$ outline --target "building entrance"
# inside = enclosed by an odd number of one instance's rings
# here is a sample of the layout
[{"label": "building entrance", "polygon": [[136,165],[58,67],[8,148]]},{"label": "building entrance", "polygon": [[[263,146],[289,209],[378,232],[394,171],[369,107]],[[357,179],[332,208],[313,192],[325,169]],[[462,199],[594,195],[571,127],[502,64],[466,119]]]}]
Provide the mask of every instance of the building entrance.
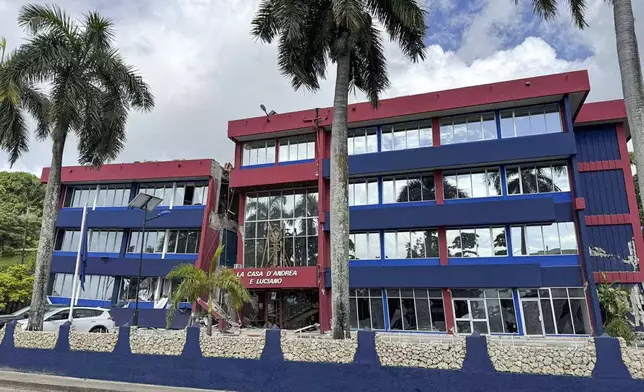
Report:
[{"label": "building entrance", "polygon": [[253,299],[251,307],[245,307],[243,316],[246,325],[259,328],[270,328],[275,324],[281,329],[297,329],[317,323],[319,323],[319,299],[317,290],[254,290],[250,292]]}]

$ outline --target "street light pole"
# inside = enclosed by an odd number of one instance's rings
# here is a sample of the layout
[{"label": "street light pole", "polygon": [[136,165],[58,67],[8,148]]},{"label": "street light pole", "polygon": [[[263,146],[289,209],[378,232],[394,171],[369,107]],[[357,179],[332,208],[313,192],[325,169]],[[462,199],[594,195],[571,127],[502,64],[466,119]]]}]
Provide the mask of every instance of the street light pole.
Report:
[{"label": "street light pole", "polygon": [[147,208],[143,208],[144,216],[142,227],[141,240],[142,238],[140,253],[138,269],[137,281],[135,295],[136,295],[135,308],[132,325],[138,327],[139,322],[139,303],[140,283],[142,276],[142,266],[144,251],[146,230],[147,216]]}]

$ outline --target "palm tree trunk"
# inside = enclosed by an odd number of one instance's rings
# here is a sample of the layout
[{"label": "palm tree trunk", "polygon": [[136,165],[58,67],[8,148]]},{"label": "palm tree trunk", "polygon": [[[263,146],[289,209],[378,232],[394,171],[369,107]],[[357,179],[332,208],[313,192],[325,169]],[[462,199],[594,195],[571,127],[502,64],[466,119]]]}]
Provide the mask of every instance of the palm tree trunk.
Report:
[{"label": "palm tree trunk", "polygon": [[213,308],[212,301],[213,303],[212,293],[209,294],[208,306],[208,310],[207,308],[208,313],[207,318],[207,334],[208,336],[212,336],[212,329],[213,323],[212,312]]},{"label": "palm tree trunk", "polygon": [[[641,66],[636,35],[634,27],[634,19],[631,0],[613,0],[614,19],[617,49],[623,92],[635,158],[635,165],[638,173],[644,173],[644,85],[642,79]],[[639,184],[640,194],[644,194],[644,181]]]},{"label": "palm tree trunk", "polygon": [[58,126],[53,132],[52,159],[43,207],[43,215],[35,269],[34,283],[29,317],[28,330],[42,330],[46,299],[46,292],[50,276],[52,254],[55,241],[55,225],[57,217],[61,183],[61,171],[63,154],[66,138],[66,127]]},{"label": "palm tree trunk", "polygon": [[341,339],[350,337],[349,274],[349,223],[348,190],[347,108],[348,104],[348,92],[350,76],[350,54],[337,58],[337,72],[334,102],[334,114],[332,130],[331,148],[330,203],[330,226],[333,315],[333,339]]}]

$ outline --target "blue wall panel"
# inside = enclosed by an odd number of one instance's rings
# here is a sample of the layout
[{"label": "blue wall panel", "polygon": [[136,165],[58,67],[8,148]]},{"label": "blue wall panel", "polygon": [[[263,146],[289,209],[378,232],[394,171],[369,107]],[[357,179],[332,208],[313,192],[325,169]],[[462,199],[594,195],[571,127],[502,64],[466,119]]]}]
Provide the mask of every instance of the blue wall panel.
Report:
[{"label": "blue wall panel", "polygon": [[629,212],[628,202],[627,197],[624,178],[622,170],[609,170],[605,171],[582,172],[579,174],[581,189],[580,194],[586,199],[586,211],[588,215],[624,214]]},{"label": "blue wall panel", "polygon": [[[88,210],[87,223],[89,228],[108,228],[112,229],[131,228],[141,228],[143,219],[143,211],[124,208],[101,208],[94,210]],[[148,222],[146,227],[151,229],[158,228],[201,228],[204,217],[205,206],[191,206],[189,207],[177,207],[170,210],[171,214],[163,216]],[[59,212],[55,227],[62,228],[80,228],[82,217],[82,209],[78,208],[63,208]],[[158,208],[153,212],[147,213],[149,218],[168,208]]]},{"label": "blue wall panel", "polygon": [[[134,257],[120,257],[116,255],[112,257],[97,257],[90,254],[87,265],[86,273],[90,275],[129,276],[138,276],[138,269],[139,259]],[[166,276],[174,266],[185,263],[194,264],[198,255],[186,255],[181,258],[164,259],[144,257],[142,265],[142,276],[158,277]],[[54,253],[52,260],[51,273],[74,273],[76,260],[76,255],[61,255]]]},{"label": "blue wall panel", "polygon": [[[391,207],[379,206],[370,208],[350,209],[350,231],[359,231],[418,228],[429,228],[442,226],[453,227],[497,225],[539,222],[572,221],[572,203],[554,203],[553,198],[543,197],[542,198],[514,199],[491,201],[484,201],[480,200],[476,202],[435,205],[408,203]],[[328,212],[324,228],[327,232],[330,228],[330,218]]]},{"label": "blue wall panel", "polygon": [[[607,226],[587,226],[588,241],[588,245],[591,250],[591,254],[590,258],[593,271],[599,272],[604,271],[634,271],[633,265],[626,262],[632,257],[630,248],[633,237],[632,225],[609,225]],[[630,260],[634,263],[636,261]]]},{"label": "blue wall panel", "polygon": [[[572,132],[524,137],[457,144],[438,147],[432,147],[356,155],[349,156],[349,176],[359,176],[393,172],[403,172],[477,166],[515,162],[566,158],[576,153],[575,137]],[[324,177],[328,177],[330,173],[330,164],[328,159],[324,161],[323,172]]]},{"label": "blue wall panel", "polygon": [[577,157],[580,162],[587,162],[613,160],[620,160],[619,148],[615,125],[609,124],[603,125],[583,127],[579,127],[575,128],[575,133],[577,148]]},{"label": "blue wall panel", "polygon": [[[466,266],[454,265],[430,266],[405,266],[385,267],[379,266],[350,268],[350,287],[355,288],[521,288],[544,287],[582,287],[581,270],[579,266],[555,267],[542,267],[537,264],[522,264],[520,265],[470,265]],[[331,287],[331,275],[328,268],[325,272],[325,287]]]}]

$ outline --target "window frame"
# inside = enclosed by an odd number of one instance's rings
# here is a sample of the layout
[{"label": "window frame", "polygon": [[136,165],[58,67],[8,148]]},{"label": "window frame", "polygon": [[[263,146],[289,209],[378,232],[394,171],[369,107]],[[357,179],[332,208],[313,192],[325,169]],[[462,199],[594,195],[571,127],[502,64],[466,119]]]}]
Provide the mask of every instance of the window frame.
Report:
[{"label": "window frame", "polygon": [[[416,228],[407,230],[402,229],[398,230],[382,230],[383,235],[381,243],[381,249],[384,261],[399,260],[416,260],[435,259],[440,258],[440,253],[436,256],[427,256],[428,252],[427,247],[427,232],[432,232],[436,234],[436,239],[438,240],[438,228]],[[411,245],[413,233],[416,235],[421,232],[423,236],[423,244],[425,252],[424,257],[403,257],[405,258],[398,257],[399,241],[399,233],[403,233],[407,234],[410,241],[406,243]],[[387,238],[387,234],[394,234],[394,251],[395,257],[388,257]]]},{"label": "window frame", "polygon": [[[510,225],[510,231],[512,250],[512,257],[532,257],[555,256],[579,256],[578,232],[577,227],[574,221],[567,221],[565,222],[554,222],[547,224],[537,224],[515,225]],[[543,227],[555,224],[557,228],[558,239],[559,243],[559,254],[547,254]],[[559,227],[560,224],[565,224],[567,225],[572,224],[573,230],[575,237],[575,253],[564,253],[562,248],[561,231]],[[542,249],[543,254],[529,254],[529,247],[528,227],[540,227]],[[523,227],[525,228],[526,244],[526,251],[528,254],[515,254],[515,249],[517,249],[515,242],[516,242],[513,233],[513,229],[520,229]],[[519,246],[518,251],[521,252],[521,247]],[[506,244],[507,242],[507,232],[506,234]],[[519,236],[519,242],[522,240]]]},{"label": "window frame", "polygon": [[[554,162],[532,163],[522,163],[504,166],[502,175],[503,174],[505,178],[505,191],[507,196],[511,197],[540,194],[552,194],[569,193],[571,192],[570,177],[570,170],[566,161],[552,161]],[[539,191],[538,180],[537,183],[537,193],[525,193],[524,191],[523,178],[521,172],[522,168],[527,168],[531,169],[546,168],[550,170],[552,176],[551,181],[553,186],[552,191],[543,192]],[[555,172],[554,168],[560,166],[566,168],[566,176],[568,180],[568,190],[555,191]],[[517,173],[519,186],[519,193],[511,193],[509,188],[510,184],[508,173],[508,169],[517,169]]]},{"label": "window frame", "polygon": [[[316,135],[313,133],[306,134],[286,137],[279,138],[277,143],[279,147],[276,152],[276,159],[279,164],[310,161],[315,159],[317,154],[316,143],[317,145]],[[307,158],[300,159],[299,154],[299,150],[303,144]],[[296,146],[296,152],[295,159],[290,159],[290,150],[291,146]],[[282,149],[286,147],[286,159],[282,160]],[[312,157],[308,150],[311,143],[312,143]]]},{"label": "window frame", "polygon": [[[381,147],[379,152],[400,151],[421,148],[426,148],[433,147],[433,118],[432,118],[396,123],[382,125],[378,126],[379,130],[380,142]],[[396,148],[395,138],[397,133],[400,134],[404,134],[405,144],[405,148]],[[409,139],[409,132],[413,132],[416,131],[417,146],[410,146]],[[391,134],[392,148],[385,147],[384,135],[386,134]],[[429,133],[429,145],[422,145],[422,141],[428,139],[422,137],[423,133]]]},{"label": "window frame", "polygon": [[[250,167],[268,165],[273,165],[277,162],[276,139],[264,139],[262,140],[258,140],[246,142],[242,143],[241,150],[241,162],[240,167]],[[246,163],[246,155],[245,151],[257,151],[256,155],[257,163]],[[264,163],[259,163],[259,150],[264,150]],[[273,152],[272,155],[272,161],[269,161],[270,156],[269,151],[272,147]],[[252,152],[248,152],[248,158],[250,161]],[[247,149],[246,146],[251,147]]]},{"label": "window frame", "polygon": [[[479,112],[469,113],[451,116],[440,117],[440,131],[439,138],[441,146],[452,145],[457,144],[472,143],[490,140],[498,140],[498,133],[499,129],[497,121],[497,111],[485,111]],[[455,141],[455,136],[457,120],[463,120],[464,122],[458,122],[458,124],[464,124],[466,139],[469,131],[470,118],[474,117],[478,115],[479,119],[481,139],[460,141]],[[495,131],[492,138],[485,138],[485,127],[482,125],[487,121],[492,121]],[[451,142],[444,141],[442,137],[443,135],[443,129],[448,127],[451,127]],[[494,118],[491,120],[484,120],[485,115],[490,115]]]},{"label": "window frame", "polygon": [[[442,173],[443,195],[443,199],[447,202],[453,200],[480,199],[498,197],[503,197],[503,189],[500,189],[500,194],[496,195],[491,195],[490,188],[495,186],[486,184],[486,196],[474,196],[474,187],[472,177],[473,174],[483,174],[487,176],[489,172],[499,172],[499,178],[502,187],[502,177],[504,173],[499,166],[493,166],[491,167],[476,168],[469,170],[464,169],[447,171]],[[469,180],[470,197],[459,197],[459,176],[463,176],[468,174]],[[448,181],[448,177],[456,177],[455,185],[456,189],[456,198],[448,198],[446,194],[446,181]]]},{"label": "window frame", "polygon": [[[467,289],[452,289],[452,303],[454,327],[454,335],[468,335],[474,333],[475,330],[474,325],[475,322],[481,322],[485,321],[487,326],[487,333],[480,333],[483,335],[519,335],[518,319],[516,313],[517,308],[513,290],[505,288],[493,288],[489,289],[481,289],[484,297],[458,296],[454,295],[454,290],[469,290]],[[498,300],[501,307],[501,300],[507,300],[511,298],[515,315],[515,320],[517,332],[490,332],[490,317],[488,307],[488,300]],[[472,312],[471,301],[480,301],[483,300],[485,313],[485,320],[472,317]],[[466,301],[468,306],[468,318],[457,318],[455,308],[456,310],[456,301]],[[471,332],[465,332],[463,333],[458,331],[458,322],[469,322]],[[500,290],[510,290],[510,297],[500,297]],[[488,291],[493,289],[496,293],[496,297],[488,297]],[[500,314],[503,327],[505,322],[502,312]]]},{"label": "window frame", "polygon": [[[155,240],[152,252],[143,251],[144,255],[159,254],[164,258],[169,254],[176,255],[193,255],[199,253],[201,234],[201,228],[192,228],[190,229],[169,229],[145,230],[145,238],[146,244],[141,244],[141,246],[146,245],[150,240],[150,234],[155,233]],[[125,254],[140,254],[139,242],[142,231],[140,230],[131,230],[129,234]],[[176,252],[179,245],[179,235],[184,232],[186,237],[185,249],[188,250],[188,239],[191,233],[196,233],[195,252]],[[176,232],[176,237],[172,252],[168,249],[170,242],[170,235],[174,232]],[[161,251],[157,250],[160,237],[161,234],[163,237],[163,246]],[[132,246],[132,239],[136,234],[136,244]],[[134,246],[133,250],[129,249]]]},{"label": "window frame", "polygon": [[[355,207],[366,206],[379,205],[381,200],[380,195],[380,181],[378,177],[369,177],[367,178],[357,178],[349,179],[348,189],[349,201],[349,207]],[[355,197],[356,193],[355,191],[356,185],[365,185],[365,191],[367,203],[363,204],[355,204]],[[376,187],[375,186],[376,195],[376,202],[374,203],[369,202],[371,194],[369,190],[369,185],[375,183]]]},{"label": "window frame", "polygon": [[[349,250],[349,261],[379,260],[381,259],[382,251],[382,246],[380,232],[378,231],[374,231],[372,232],[351,232],[349,235],[349,241],[353,240],[354,246],[353,254],[354,258],[351,258],[351,250]],[[371,238],[377,238],[378,252],[378,256],[374,258],[369,257],[367,258],[358,258],[354,256],[358,253],[356,249],[356,235],[366,235],[367,245],[366,253],[369,254],[369,250],[371,247]]]},{"label": "window frame", "polygon": [[[388,331],[401,331],[405,332],[409,331],[424,332],[447,332],[447,320],[445,320],[445,331],[435,327],[436,324],[432,315],[432,305],[431,301],[440,299],[442,304],[443,314],[447,316],[445,309],[445,300],[441,289],[422,288],[385,288],[387,304],[387,312],[385,315],[388,326]],[[402,309],[402,299],[413,299],[414,305],[415,329],[405,329],[405,324],[401,316],[401,321],[402,329],[393,329],[391,326],[391,322],[389,300],[397,299],[399,303],[400,309]],[[431,330],[419,330],[417,299],[426,299],[428,301],[429,311],[428,315],[430,320]],[[427,295],[422,298],[416,296],[418,290],[424,290]],[[403,295],[403,290],[409,290],[413,293],[412,297]],[[441,290],[441,296],[432,296],[431,291]],[[396,290],[398,291],[398,295],[391,295],[389,291]]]},{"label": "window frame", "polygon": [[[532,136],[561,133],[565,131],[564,122],[561,115],[561,104],[557,102],[555,103],[548,103],[536,105],[523,106],[514,108],[499,110],[499,118],[501,125],[501,139],[508,139],[520,137]],[[528,116],[520,116],[520,118],[528,117],[527,118],[530,123],[533,115],[532,111],[538,108],[542,108],[542,113],[544,121],[544,126],[547,128],[545,133],[532,134],[532,125],[530,125],[530,135],[519,135],[518,132],[516,111],[528,111]],[[557,107],[557,112],[559,115],[559,119],[560,131],[549,132],[547,129],[548,124],[546,119],[548,113],[555,113],[555,111],[547,112],[547,107],[554,108],[555,104]],[[513,134],[510,136],[504,136],[502,121],[504,113],[505,114],[511,113]]]},{"label": "window frame", "polygon": [[[376,153],[381,152],[379,147],[381,140],[381,126],[376,126],[372,127],[358,128],[353,128],[349,130],[348,135],[348,143],[347,147],[349,156],[354,155],[360,155],[372,153]],[[364,152],[358,153],[355,152],[355,139],[359,137],[364,137]],[[369,136],[372,136],[375,135],[375,150],[372,151],[369,147]]]},{"label": "window frame", "polygon": [[[384,331],[387,329],[387,317],[385,314],[384,309],[385,297],[383,296],[382,289],[356,289],[350,289],[349,298],[350,302],[354,301],[356,308],[355,320],[356,322],[357,328],[353,328],[351,325],[351,329],[358,330],[365,329],[360,327],[360,320],[358,312],[358,299],[368,299],[369,303],[370,326],[364,328],[370,328],[371,330]],[[374,328],[374,319],[372,309],[372,300],[379,299],[381,303],[381,312],[383,324],[383,328]],[[358,294],[359,290],[367,290],[367,296]],[[380,292],[380,296],[372,295],[372,291],[377,290]],[[350,325],[353,321],[353,316],[355,315],[350,313]]]},{"label": "window frame", "polygon": [[[485,258],[498,257],[496,258],[509,257],[510,255],[510,250],[508,246],[508,234],[505,226],[484,226],[482,227],[458,227],[446,228],[445,233],[448,254],[448,258],[470,259],[473,258]],[[477,236],[477,230],[488,230],[490,234],[492,255],[490,256],[479,256],[477,251],[477,254],[473,256],[464,256],[463,245],[462,238],[461,241],[460,250],[461,256],[453,256],[449,254],[450,250],[450,244],[447,240],[448,236],[448,232],[458,231],[458,237],[462,237],[461,232],[464,230],[474,230],[474,235]],[[494,229],[502,229],[504,233],[505,237],[505,255],[497,255],[495,251],[494,240]]]},{"label": "window frame", "polygon": [[[590,310],[588,307],[588,302],[586,296],[586,287],[545,287],[536,289],[537,293],[537,297],[522,297],[522,291],[527,289],[517,288],[518,299],[520,304],[524,301],[533,301],[537,302],[540,313],[540,320],[543,334],[537,334],[525,335],[528,336],[568,336],[572,335],[577,336],[588,336],[592,335],[592,329],[590,317]],[[554,299],[565,299],[569,312],[573,333],[560,333],[557,321],[554,304]],[[575,333],[575,320],[572,311],[571,300],[582,300],[586,310],[586,320],[582,320],[589,324],[590,330],[583,334],[579,334]],[[547,300],[550,304],[550,310],[555,331],[554,334],[545,332],[544,310],[541,303],[542,300]],[[554,296],[552,290],[566,290],[566,298],[558,296]],[[584,292],[582,296],[571,296],[570,289],[580,289]],[[520,306],[522,323],[525,327],[525,317],[522,306]],[[548,297],[543,297],[541,290],[548,290]]]}]

